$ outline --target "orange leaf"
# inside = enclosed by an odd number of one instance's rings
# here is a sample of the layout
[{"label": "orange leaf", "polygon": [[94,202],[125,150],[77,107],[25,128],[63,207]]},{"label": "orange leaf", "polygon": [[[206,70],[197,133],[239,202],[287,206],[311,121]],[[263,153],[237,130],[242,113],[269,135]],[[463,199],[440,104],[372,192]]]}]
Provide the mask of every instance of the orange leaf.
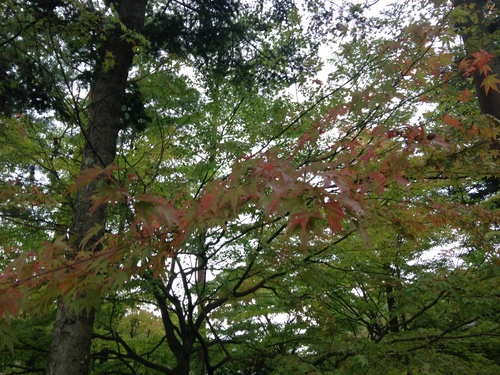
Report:
[{"label": "orange leaf", "polygon": [[445,115],[444,115],[442,119],[445,124],[454,126],[463,131],[463,129],[458,120],[454,119],[450,116],[447,114]]},{"label": "orange leaf", "polygon": [[462,103],[466,103],[470,101],[470,100],[474,95],[468,90],[462,90],[459,95],[458,98]]},{"label": "orange leaf", "polygon": [[491,69],[488,65],[488,63],[491,59],[495,57],[495,56],[482,49],[479,50],[479,51],[471,54],[474,59],[473,63],[472,63],[481,73],[485,75],[487,71],[491,71]]}]

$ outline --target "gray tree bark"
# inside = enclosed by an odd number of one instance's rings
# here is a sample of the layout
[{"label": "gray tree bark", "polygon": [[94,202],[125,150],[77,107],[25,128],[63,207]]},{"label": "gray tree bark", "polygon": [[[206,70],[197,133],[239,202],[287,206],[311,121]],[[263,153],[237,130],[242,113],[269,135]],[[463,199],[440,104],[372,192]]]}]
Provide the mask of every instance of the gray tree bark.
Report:
[{"label": "gray tree bark", "polygon": [[[128,74],[132,65],[134,44],[124,40],[120,26],[116,25],[115,30],[109,33],[100,51],[102,62],[107,52],[111,52],[114,58],[114,66],[106,72],[100,64],[96,65],[95,77],[91,90],[90,120],[85,136],[86,140],[81,167],[82,170],[97,165],[106,167],[115,161],[117,139],[120,128],[120,115]],[[94,318],[94,311],[75,312],[60,298],[54,326],[46,374],[51,375],[85,375],[89,373],[90,357],[90,350]],[[81,248],[80,243],[86,232],[97,224],[104,228],[106,221],[106,208],[104,204],[91,214],[90,209],[92,204],[90,198],[97,186],[97,180],[77,190],[70,231],[68,259],[73,258],[78,250],[99,251],[95,246],[98,240],[104,233],[104,229],[87,242],[86,249]],[[139,31],[144,25],[145,11],[147,0],[120,0],[117,9],[121,22],[130,30]]]}]

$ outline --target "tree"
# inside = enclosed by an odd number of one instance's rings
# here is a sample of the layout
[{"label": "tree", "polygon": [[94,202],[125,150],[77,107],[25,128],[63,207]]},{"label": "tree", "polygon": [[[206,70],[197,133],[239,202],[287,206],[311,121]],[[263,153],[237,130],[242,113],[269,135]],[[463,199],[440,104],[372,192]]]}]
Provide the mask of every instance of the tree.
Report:
[{"label": "tree", "polygon": [[[316,59],[305,51],[317,48],[317,41],[300,35],[300,15],[294,7],[249,8],[217,3],[205,15],[174,3],[170,9],[154,2],[149,9],[143,34],[119,29],[139,49],[132,84],[123,86],[125,96],[115,162],[84,169],[77,180],[76,168],[41,190],[30,165],[40,166],[17,149],[23,131],[30,147],[49,159],[55,152],[67,155],[72,145],[87,138],[40,142],[24,117],[8,119],[6,156],[15,155],[15,163],[4,175],[23,177],[2,188],[6,203],[1,216],[10,223],[4,230],[7,235],[26,224],[24,198],[31,195],[41,232],[58,220],[66,199],[52,195],[52,187],[89,192],[85,213],[106,211],[107,226],[91,224],[78,241],[81,251],[64,258],[69,243],[59,238],[36,251],[36,242],[13,238],[9,251],[4,250],[5,280],[1,304],[6,318],[35,304],[51,306],[60,292],[67,307],[84,317],[95,311],[96,321],[91,359],[91,372],[121,371],[125,373],[305,373],[446,371],[450,366],[489,373],[498,371],[495,355],[482,345],[498,346],[497,247],[495,195],[472,199],[470,187],[497,172],[489,147],[497,126],[483,118],[471,100],[457,107],[459,76],[451,71],[454,19],[444,4],[398,5],[370,18],[363,6],[346,6],[333,36],[344,41],[331,59],[336,68],[328,82],[313,80]],[[328,12],[311,1],[310,30],[324,36]],[[453,264],[446,254],[426,263],[420,258],[437,245],[461,251]],[[81,18],[93,22],[118,19],[111,13],[116,4]],[[112,71],[117,58],[92,47],[100,58],[95,60]],[[425,101],[439,104],[418,119],[414,113]],[[283,89],[293,83],[305,98],[297,102]],[[8,367],[36,371],[27,357],[24,365],[8,361]],[[194,79],[178,74],[179,64],[193,68]],[[259,14],[264,16],[249,32],[245,26]],[[160,30],[172,30],[169,40],[158,40]],[[47,128],[60,135],[57,125],[48,123]],[[12,327],[23,327],[21,318],[13,320]],[[465,88],[460,93],[464,100],[471,93]],[[58,169],[48,162],[48,175]]]},{"label": "tree", "polygon": [[[81,166],[82,170],[97,166],[105,168],[111,165],[115,159],[118,136],[121,127],[120,120],[121,110],[129,73],[138,40],[134,40],[133,33],[140,31],[144,24],[146,1],[121,1],[117,6],[118,19],[114,26],[104,37],[105,39],[98,52],[95,74],[90,88],[89,119],[88,127],[84,130],[85,142]],[[47,374],[61,374],[65,373],[84,374],[88,373],[89,352],[93,328],[94,311],[90,310],[75,313],[62,298],[58,306],[47,370]],[[101,206],[94,210],[89,201],[98,185],[96,180],[77,189],[73,208],[72,223],[69,229],[68,248],[65,255],[69,260],[73,260],[89,230],[98,227],[99,229],[91,238],[87,239],[83,250],[99,251],[99,240],[104,234],[106,218],[106,205]]]},{"label": "tree", "polygon": [[[206,69],[213,54],[226,60],[219,61],[212,75],[226,74],[239,67],[238,74],[245,73],[242,77],[234,77],[243,83],[247,81],[245,70],[259,65],[254,61],[244,62],[245,56],[234,47],[245,33],[241,27],[246,18],[236,19],[237,11],[244,13],[250,11],[230,2],[222,2],[206,7],[204,3],[179,6],[175,3],[170,10],[160,4],[151,3],[148,9],[149,15],[147,27],[143,30],[147,2],[112,2],[97,5],[80,2],[33,2],[26,3],[26,15],[5,23],[10,33],[4,41],[6,61],[12,61],[19,54],[23,55],[17,66],[7,66],[4,86],[20,87],[4,109],[5,114],[11,114],[16,109],[55,110],[59,119],[79,126],[85,139],[81,162],[81,170],[94,167],[103,173],[100,179],[77,186],[72,209],[72,218],[67,241],[55,241],[65,253],[68,261],[78,261],[77,251],[100,252],[107,215],[106,205],[94,206],[89,200],[102,179],[115,159],[119,131],[126,132],[126,121],[140,130],[141,97],[134,85],[127,98],[127,76],[132,67],[133,57],[144,46],[156,57],[165,53],[194,56],[195,65]],[[88,369],[88,351],[92,330],[94,307],[86,298],[93,291],[85,290],[75,294],[78,308],[70,307],[64,297],[60,301],[47,373],[86,373]],[[88,99],[88,121],[80,98],[73,90],[76,85],[84,86],[88,84],[90,88]],[[285,19],[280,9],[275,13],[266,11],[264,20],[257,26],[266,28],[277,16]],[[5,17],[25,7],[13,1],[4,10]],[[33,91],[31,71],[38,71],[41,75]],[[55,91],[55,96],[44,94],[54,84],[66,87]],[[63,136],[53,140],[58,153]],[[158,28],[173,31],[167,35],[158,35]],[[30,56],[31,43],[35,43],[35,59]],[[224,55],[228,52],[240,52],[228,60]],[[41,41],[31,35],[34,31],[41,32]],[[275,78],[262,76],[261,79],[271,84]],[[72,102],[63,101],[64,93],[70,94]],[[126,107],[124,117],[122,107]]]},{"label": "tree", "polygon": [[[498,111],[498,103],[500,99],[500,95],[496,87],[496,78],[499,72],[498,59],[498,47],[496,42],[496,38],[498,34],[498,23],[496,15],[495,3],[483,1],[457,1],[453,4],[461,13],[460,33],[464,41],[465,49],[468,54],[476,57],[475,64],[478,67],[471,72],[464,73],[469,77],[472,73],[481,110],[483,113],[491,115],[498,119],[500,115]],[[494,89],[490,90],[491,84],[493,84]]]}]

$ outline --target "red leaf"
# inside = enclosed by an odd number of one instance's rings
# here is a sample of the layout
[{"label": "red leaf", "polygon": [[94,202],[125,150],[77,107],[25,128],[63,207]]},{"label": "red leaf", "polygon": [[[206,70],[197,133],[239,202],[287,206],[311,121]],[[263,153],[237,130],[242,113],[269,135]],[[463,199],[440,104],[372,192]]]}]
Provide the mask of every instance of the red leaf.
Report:
[{"label": "red leaf", "polygon": [[462,103],[466,103],[470,101],[470,100],[474,95],[468,90],[465,90],[461,91],[458,97],[458,98]]},{"label": "red leaf", "polygon": [[119,169],[119,167],[112,165],[110,165],[104,168],[97,166],[80,171],[80,175],[78,179],[68,190],[68,192],[72,192],[84,186],[97,179],[100,175],[104,175],[109,179],[111,179],[113,171]]},{"label": "red leaf", "polygon": [[315,211],[307,211],[303,212],[299,212],[295,214],[292,215],[292,218],[290,226],[292,228],[297,227],[295,226],[300,225],[301,228],[303,233],[306,233],[308,226],[314,218],[315,219],[321,219],[321,216],[319,212]]},{"label": "red leaf", "polygon": [[324,204],[323,206],[329,226],[334,235],[337,231],[341,233],[343,229],[342,226],[342,220],[347,218],[341,207],[339,203],[334,201],[332,201]]},{"label": "red leaf", "polygon": [[21,293],[16,289],[10,287],[0,293],[0,318],[4,318],[6,313],[8,313],[13,316],[18,316],[18,301],[23,297]]},{"label": "red leaf", "polygon": [[91,212],[92,214],[101,206],[105,204],[111,204],[122,203],[126,201],[129,196],[128,191],[124,188],[120,188],[106,184],[104,184],[98,188],[92,198],[94,202],[91,208]]},{"label": "red leaf", "polygon": [[157,216],[162,222],[162,224],[167,223],[170,227],[174,224],[179,224],[179,211],[168,202],[161,198],[159,198],[149,194],[141,194],[135,197],[136,202],[134,203],[138,216],[144,217]]},{"label": "red leaf", "polygon": [[488,73],[492,71],[491,67],[487,64],[491,59],[495,57],[494,55],[488,53],[487,51],[480,49],[479,51],[471,54],[474,58],[473,63],[472,63],[480,72],[482,74],[486,76]]},{"label": "red leaf", "polygon": [[199,207],[200,207],[198,213],[200,216],[202,215],[211,209],[213,205],[216,198],[216,193],[214,192],[209,192],[203,196],[200,202]]},{"label": "red leaf", "polygon": [[395,179],[396,177],[396,182],[402,186],[406,188],[407,187],[409,183],[408,180],[405,179],[402,174],[396,174]]},{"label": "red leaf", "polygon": [[491,68],[488,64],[491,59],[495,57],[494,55],[488,53],[487,51],[480,49],[479,51],[471,54],[474,59],[472,61],[464,59],[460,62],[459,66],[459,70],[462,72],[463,76],[468,77],[475,72],[479,71],[481,75],[487,76],[489,72],[493,72]]},{"label": "red leaf", "polygon": [[442,119],[445,124],[454,126],[463,131],[463,129],[458,120],[454,119],[447,114],[445,115],[444,115]]},{"label": "red leaf", "polygon": [[277,212],[279,203],[279,199],[277,198],[275,199],[273,199],[265,208],[265,215],[269,217],[273,212]]}]

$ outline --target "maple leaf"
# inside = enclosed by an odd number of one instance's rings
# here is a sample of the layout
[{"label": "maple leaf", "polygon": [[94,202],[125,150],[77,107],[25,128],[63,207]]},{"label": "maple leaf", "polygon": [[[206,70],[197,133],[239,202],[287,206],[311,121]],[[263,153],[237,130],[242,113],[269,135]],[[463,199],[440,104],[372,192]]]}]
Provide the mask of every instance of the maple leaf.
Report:
[{"label": "maple leaf", "polygon": [[112,164],[104,168],[97,165],[93,167],[85,169],[81,171],[78,179],[68,190],[69,193],[73,192],[82,187],[88,184],[102,176],[106,176],[108,179],[112,179],[112,175],[113,171],[117,170],[120,168]]},{"label": "maple leaf", "polygon": [[0,318],[6,317],[6,313],[8,313],[12,316],[17,316],[18,312],[19,312],[18,307],[18,301],[22,298],[22,294],[16,289],[9,287],[1,293],[0,304]]},{"label": "maple leaf", "polygon": [[325,211],[325,215],[327,219],[330,228],[333,234],[337,232],[342,233],[343,230],[342,225],[342,219],[346,219],[347,217],[343,211],[339,203],[334,201],[331,201],[324,204],[323,207]]},{"label": "maple leaf", "polygon": [[290,228],[292,229],[298,226],[301,226],[302,233],[306,233],[310,228],[315,220],[322,218],[320,213],[317,211],[307,211],[305,212],[299,212],[292,215],[291,218]]},{"label": "maple leaf", "polygon": [[487,77],[489,72],[493,72],[492,68],[487,64],[485,64],[479,68],[479,72],[483,75]]},{"label": "maple leaf", "polygon": [[486,75],[488,71],[492,71],[488,64],[488,63],[491,59],[495,57],[495,56],[482,49],[479,50],[479,51],[471,54],[474,59],[472,63],[472,65],[476,67],[483,75]]},{"label": "maple leaf", "polygon": [[459,95],[458,98],[462,103],[466,103],[470,101],[470,100],[474,95],[468,90],[462,90]]},{"label": "maple leaf", "polygon": [[215,191],[211,191],[213,192],[209,192],[202,197],[200,202],[199,205],[199,214],[200,216],[208,212],[211,213],[216,212],[211,209],[217,206],[214,205],[217,203],[217,196]]},{"label": "maple leaf", "polygon": [[122,203],[126,201],[129,196],[128,191],[124,188],[118,188],[105,184],[97,189],[95,193],[92,197],[93,203],[90,212],[93,213],[100,207],[105,204],[111,204]]},{"label": "maple leaf", "polygon": [[140,194],[135,197],[136,202],[134,203],[137,213],[140,218],[147,218],[151,216],[155,217],[163,223],[165,223],[171,226],[178,223],[179,219],[178,214],[178,210],[173,207],[171,203],[167,202],[163,199],[154,196],[149,194]]},{"label": "maple leaf", "polygon": [[93,237],[97,236],[101,230],[102,229],[102,225],[97,224],[88,230],[81,242],[81,246],[82,248],[86,248],[86,246],[89,240]]},{"label": "maple leaf", "polygon": [[442,119],[445,124],[454,126],[463,131],[463,129],[458,120],[454,119],[450,116],[447,114],[445,115],[444,115]]},{"label": "maple leaf", "polygon": [[487,51],[480,49],[479,51],[471,54],[474,59],[473,60],[467,59],[462,60],[459,65],[459,69],[464,77],[468,77],[474,73],[475,71],[479,71],[481,75],[487,76],[489,72],[492,72],[492,68],[488,64],[491,59],[494,58],[494,55],[488,53]]},{"label": "maple leaf", "polygon": [[475,69],[472,66],[471,61],[466,59],[464,59],[459,63],[459,67],[458,68],[464,77],[467,77],[471,75]]},{"label": "maple leaf", "polygon": [[274,199],[265,207],[265,213],[267,217],[270,217],[272,213],[276,212],[278,211],[278,207],[280,202],[278,198]]},{"label": "maple leaf", "polygon": [[500,81],[497,77],[497,74],[490,74],[484,78],[481,84],[481,87],[485,87],[484,88],[486,95],[488,95],[489,90],[492,89],[498,92],[500,92],[498,88],[498,83],[500,83]]}]

